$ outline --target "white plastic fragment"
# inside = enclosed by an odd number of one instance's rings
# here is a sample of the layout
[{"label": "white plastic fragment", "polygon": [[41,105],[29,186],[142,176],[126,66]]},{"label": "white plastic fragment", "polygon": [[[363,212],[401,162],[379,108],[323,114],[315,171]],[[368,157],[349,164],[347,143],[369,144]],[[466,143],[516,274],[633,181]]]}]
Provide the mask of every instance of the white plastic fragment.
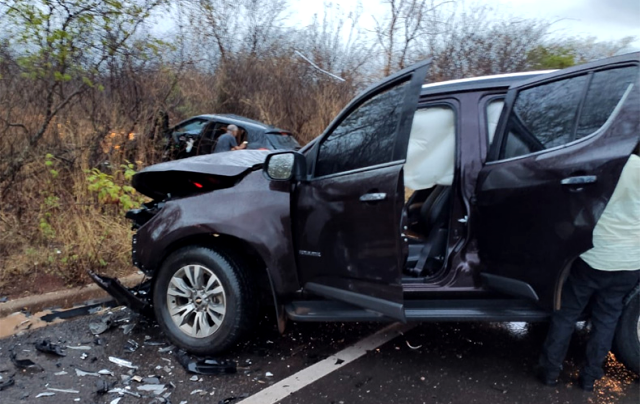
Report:
[{"label": "white plastic fragment", "polygon": [[274,376],[273,373],[269,372],[266,372],[265,375],[267,377],[272,377]]},{"label": "white plastic fragment", "polygon": [[74,402],[79,402],[80,400],[80,398],[76,398],[75,397]]},{"label": "white plastic fragment", "polygon": [[119,397],[115,399],[110,402],[110,404],[118,404],[119,402],[122,398],[123,397]]},{"label": "white plastic fragment", "polygon": [[125,367],[133,369],[138,369],[138,366],[134,366],[130,361],[128,361],[115,357],[109,356],[109,361],[118,365],[122,367]]},{"label": "white plastic fragment", "polygon": [[99,374],[94,372],[89,372],[81,370],[82,369],[75,368],[75,373],[76,371],[77,376],[81,377],[84,376],[92,376],[99,377]]},{"label": "white plastic fragment", "polygon": [[65,375],[68,374],[66,371],[62,371],[54,373],[54,375],[59,376]]},{"label": "white plastic fragment", "polygon": [[111,371],[107,369],[103,369],[97,372],[99,373],[97,374],[102,375],[107,375],[114,376],[114,373]]},{"label": "white plastic fragment", "polygon": [[127,394],[136,397],[140,398],[141,397],[138,393],[132,392],[128,390],[121,388],[115,388],[110,390],[109,389],[108,393],[116,393],[122,395]]},{"label": "white plastic fragment", "polygon": [[82,353],[81,357],[79,357],[83,360],[87,358],[88,357],[87,353]]},{"label": "white plastic fragment", "polygon": [[188,380],[193,381],[198,381],[198,376],[195,375],[193,376]]},{"label": "white plastic fragment", "polygon": [[191,395],[197,394],[202,392],[205,390],[199,389],[195,389],[197,390],[193,390],[190,394]]},{"label": "white plastic fragment", "polygon": [[91,347],[87,346],[67,346],[66,348],[74,350],[91,350]]},{"label": "white plastic fragment", "polygon": [[51,392],[42,392],[44,393],[39,393],[41,394],[36,395],[36,398],[46,397],[55,395],[55,393]]},{"label": "white plastic fragment", "polygon": [[76,394],[80,394],[78,390],[66,389],[60,389],[47,387],[47,390],[64,393]]},{"label": "white plastic fragment", "polygon": [[188,401],[184,400],[186,401],[182,401],[178,404],[188,404]]}]

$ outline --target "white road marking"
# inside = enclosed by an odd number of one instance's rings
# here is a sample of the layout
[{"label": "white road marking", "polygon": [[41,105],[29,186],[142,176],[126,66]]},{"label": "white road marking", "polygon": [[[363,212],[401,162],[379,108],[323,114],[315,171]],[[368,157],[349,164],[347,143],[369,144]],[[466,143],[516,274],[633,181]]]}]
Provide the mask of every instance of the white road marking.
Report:
[{"label": "white road marking", "polygon": [[294,374],[263,390],[243,400],[238,403],[245,404],[274,404],[312,383],[352,362],[366,354],[368,352],[388,342],[403,333],[415,327],[415,324],[408,324],[394,323],[361,340],[339,352]]}]

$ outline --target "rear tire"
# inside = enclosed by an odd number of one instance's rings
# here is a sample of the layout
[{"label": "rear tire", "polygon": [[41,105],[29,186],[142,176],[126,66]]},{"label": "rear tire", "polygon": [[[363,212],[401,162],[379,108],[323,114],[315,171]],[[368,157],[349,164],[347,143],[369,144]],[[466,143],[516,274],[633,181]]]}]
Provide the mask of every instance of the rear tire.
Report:
[{"label": "rear tire", "polygon": [[250,281],[243,270],[233,261],[221,252],[205,247],[194,246],[183,248],[172,253],[162,264],[157,274],[153,290],[154,311],[157,322],[173,344],[197,355],[211,355],[226,350],[235,344],[253,325],[254,306],[255,302]]},{"label": "rear tire", "polygon": [[624,309],[619,321],[614,339],[613,351],[617,359],[621,361],[627,368],[638,374],[640,373],[640,293],[635,296]]}]

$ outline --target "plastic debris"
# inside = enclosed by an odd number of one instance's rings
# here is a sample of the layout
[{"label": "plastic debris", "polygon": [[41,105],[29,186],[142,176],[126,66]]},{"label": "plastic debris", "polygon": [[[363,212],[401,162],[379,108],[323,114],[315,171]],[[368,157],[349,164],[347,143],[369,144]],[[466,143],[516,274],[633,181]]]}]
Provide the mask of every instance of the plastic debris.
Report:
[{"label": "plastic debris", "polygon": [[10,359],[14,366],[20,369],[27,370],[37,370],[42,371],[43,369],[41,366],[35,363],[29,359],[17,359],[15,352],[11,352],[10,355]]},{"label": "plastic debris", "polygon": [[78,350],[91,350],[91,347],[87,346],[66,346],[67,349]]},{"label": "plastic debris", "polygon": [[171,345],[170,346],[163,348],[159,348],[158,351],[160,353],[165,353],[173,351],[175,348],[175,346]]},{"label": "plastic debris", "polygon": [[148,403],[151,404],[165,404],[170,402],[165,398],[161,397],[157,397]]},{"label": "plastic debris", "polygon": [[47,397],[55,395],[55,393],[51,392],[44,392],[37,395],[36,394],[36,398]]},{"label": "plastic debris", "polygon": [[163,393],[166,389],[166,385],[164,384],[144,384],[146,385],[139,386],[138,385],[137,390],[141,391],[150,392],[156,395],[159,395]]},{"label": "plastic debris", "polygon": [[248,397],[250,395],[245,393],[238,396],[229,397],[219,401],[218,404],[229,404],[237,400],[243,399]]},{"label": "plastic debris", "polygon": [[231,374],[236,373],[237,369],[236,363],[232,361],[209,359],[204,359],[193,361],[185,351],[180,350],[176,354],[178,361],[188,372],[198,374],[205,374],[209,375],[214,374]]},{"label": "plastic debris", "polygon": [[81,376],[79,377],[86,376],[92,376],[99,377],[99,374],[95,372],[90,372],[84,371],[80,369],[76,368],[75,371],[77,376]]},{"label": "plastic debris", "polygon": [[48,390],[56,392],[66,393],[75,394],[79,394],[79,392],[78,390],[66,389],[59,389],[55,388],[47,387],[47,391]]},{"label": "plastic debris", "polygon": [[119,402],[122,398],[123,397],[119,397],[115,399],[110,402],[110,404],[118,404]]},{"label": "plastic debris", "polygon": [[88,354],[83,352],[80,357],[83,361],[84,360],[88,357]]},{"label": "plastic debris", "polygon": [[406,340],[405,339],[406,344],[410,349],[415,350],[420,349],[422,346],[423,345],[413,346]]},{"label": "plastic debris", "polygon": [[147,377],[142,379],[142,382],[146,384],[160,384],[160,379],[157,377]]},{"label": "plastic debris", "polygon": [[0,391],[5,390],[5,389],[14,385],[14,379],[12,378],[10,378],[4,381],[0,381]]},{"label": "plastic debris", "polygon": [[96,392],[98,395],[102,395],[107,393],[115,384],[115,382],[110,383],[103,379],[100,379],[96,381]]},{"label": "plastic debris", "polygon": [[196,390],[191,391],[190,395],[198,394],[204,391],[205,390],[200,389],[196,389]]},{"label": "plastic debris", "polygon": [[198,376],[195,375],[191,377],[190,380],[191,381],[198,381]]},{"label": "plastic debris", "polygon": [[272,377],[274,376],[273,373],[269,372],[266,372],[265,375],[267,377]]},{"label": "plastic debris", "polygon": [[107,369],[103,369],[98,371],[98,374],[103,375],[115,376],[113,375],[115,374],[111,371]]},{"label": "plastic debris", "polygon": [[107,316],[97,321],[92,322],[89,324],[89,328],[92,334],[99,335],[105,332],[115,325],[114,324],[111,317]]},{"label": "plastic debris", "polygon": [[114,388],[110,390],[109,389],[108,393],[116,393],[121,395],[125,395],[125,394],[133,396],[139,398],[141,397],[140,394],[121,388]]},{"label": "plastic debris", "polygon": [[65,371],[61,371],[59,372],[54,373],[54,375],[59,376],[65,375],[69,373]]},{"label": "plastic debris", "polygon": [[128,361],[115,357],[109,356],[109,361],[118,365],[118,366],[125,367],[132,369],[138,369],[138,366],[134,366],[130,361]]},{"label": "plastic debris", "polygon": [[130,339],[127,342],[126,346],[125,344],[124,350],[128,352],[134,352],[139,348],[139,344],[135,341]]},{"label": "plastic debris", "polygon": [[54,344],[48,339],[37,340],[34,345],[37,350],[44,353],[48,353],[57,355],[63,357],[67,355],[63,350],[58,344]]},{"label": "plastic debris", "polygon": [[120,326],[121,330],[122,329],[124,334],[127,335],[131,333],[136,324],[134,323],[130,323],[132,324],[128,324]]}]

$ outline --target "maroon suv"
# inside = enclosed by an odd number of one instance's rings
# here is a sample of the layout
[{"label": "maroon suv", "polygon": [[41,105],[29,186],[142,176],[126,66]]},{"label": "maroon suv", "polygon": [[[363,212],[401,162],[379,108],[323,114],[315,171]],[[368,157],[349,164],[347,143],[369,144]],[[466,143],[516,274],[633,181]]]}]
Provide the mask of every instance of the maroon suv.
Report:
[{"label": "maroon suv", "polygon": [[[227,348],[252,327],[264,290],[274,304],[281,331],[287,319],[302,321],[540,321],[559,307],[562,285],[573,260],[592,246],[592,231],[614,189],[623,166],[638,143],[640,131],[639,52],[558,71],[505,75],[423,85],[430,62],[420,63],[385,79],[354,99],[317,139],[299,151],[278,152],[240,151],[203,156],[151,166],[134,175],[133,186],[154,201],[128,214],[137,230],[133,240],[133,262],[152,279],[143,287],[128,291],[115,280],[92,273],[93,279],[125,305],[152,312],[172,342],[195,353],[213,353]],[[630,296],[615,341],[621,359],[637,372],[640,360],[638,330],[639,296]]]}]

